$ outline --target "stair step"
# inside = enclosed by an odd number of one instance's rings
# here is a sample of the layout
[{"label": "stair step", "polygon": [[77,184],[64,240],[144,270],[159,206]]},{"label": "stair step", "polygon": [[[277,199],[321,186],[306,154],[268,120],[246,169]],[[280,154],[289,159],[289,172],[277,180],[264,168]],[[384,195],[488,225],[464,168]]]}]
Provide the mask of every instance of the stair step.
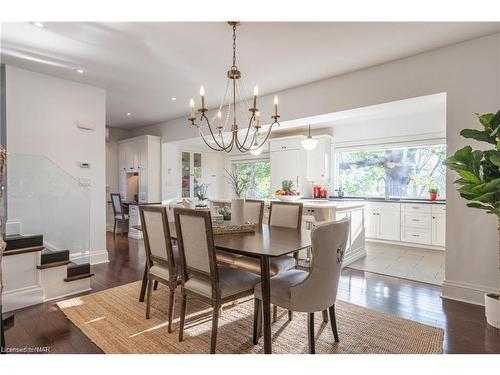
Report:
[{"label": "stair step", "polygon": [[69,277],[69,276],[64,279],[65,282],[69,282],[82,279],[88,278],[94,276],[94,273],[83,273],[85,274],[80,274],[73,276]]},{"label": "stair step", "polygon": [[6,248],[6,252],[8,251],[25,248],[39,247],[42,246],[43,248],[43,235],[9,235],[5,236]]},{"label": "stair step", "polygon": [[70,255],[69,250],[44,250],[41,255],[41,265],[51,264],[52,263],[66,261],[69,263]]},{"label": "stair step", "polygon": [[36,252],[44,250],[44,247],[42,246],[35,246],[31,247],[27,247],[10,250],[5,250],[4,254],[2,255],[6,256],[9,256],[23,254],[25,253]]},{"label": "stair step", "polygon": [[70,264],[71,262],[68,260],[64,260],[62,261],[57,261],[49,263],[42,264],[37,266],[37,269],[42,269],[40,270],[51,268],[53,268]]}]

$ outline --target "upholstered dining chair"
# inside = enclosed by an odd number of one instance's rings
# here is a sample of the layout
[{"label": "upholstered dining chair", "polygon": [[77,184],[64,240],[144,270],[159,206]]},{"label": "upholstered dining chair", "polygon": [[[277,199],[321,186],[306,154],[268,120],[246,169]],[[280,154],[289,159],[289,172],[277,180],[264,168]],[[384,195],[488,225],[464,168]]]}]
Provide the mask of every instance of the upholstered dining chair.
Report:
[{"label": "upholstered dining chair", "polygon": [[[295,229],[301,231],[302,220],[303,204],[294,202],[271,202],[268,221],[268,225],[271,227],[275,226]],[[283,272],[296,267],[298,254],[288,255],[270,259],[270,272],[271,276],[275,276]],[[234,265],[235,267],[259,274],[261,273],[260,264],[260,259],[242,256],[234,259]],[[273,321],[277,321],[277,308],[275,304],[273,308]],[[291,320],[291,312],[288,313]]]},{"label": "upholstered dining chair", "polygon": [[154,281],[156,290],[157,282],[166,285],[169,289],[168,322],[168,332],[172,332],[172,326],[175,290],[180,281],[180,266],[179,253],[177,247],[172,246],[166,208],[162,206],[154,205],[139,206],[147,263],[147,283],[146,306],[146,319],[150,318],[151,297]]},{"label": "upholstered dining chair", "polygon": [[179,331],[179,341],[183,341],[187,299],[188,295],[203,300],[212,306],[213,310],[211,340],[210,353],[215,353],[218,327],[219,311],[223,303],[230,302],[253,294],[254,287],[261,279],[253,273],[224,266],[217,265],[213,236],[211,217],[210,211],[174,208],[177,237],[179,246],[182,269],[182,300]]},{"label": "upholstered dining chair", "polygon": [[249,199],[245,199],[245,221],[249,223],[258,224],[256,225],[261,225],[263,221],[264,205],[264,200]]},{"label": "upholstered dining chair", "polygon": [[[304,312],[308,313],[308,332],[309,350],[310,354],[315,354],[314,327],[314,312],[329,310],[331,326],[335,342],[339,342],[335,313],[335,305],[344,254],[347,245],[350,223],[350,219],[344,219],[339,221],[330,222],[314,227],[311,233],[312,250],[313,254],[310,272],[295,269],[284,272],[270,279],[271,303],[287,309],[291,311]],[[255,297],[254,332],[253,336],[254,344],[257,344],[260,331],[262,304],[262,295],[260,282],[255,288]]]},{"label": "upholstered dining chair", "polygon": [[120,193],[110,193],[114,216],[114,233],[116,233],[117,224],[120,224],[120,234],[122,234],[126,231],[123,230],[124,227],[128,228],[128,224],[129,216],[125,214],[123,208]]}]

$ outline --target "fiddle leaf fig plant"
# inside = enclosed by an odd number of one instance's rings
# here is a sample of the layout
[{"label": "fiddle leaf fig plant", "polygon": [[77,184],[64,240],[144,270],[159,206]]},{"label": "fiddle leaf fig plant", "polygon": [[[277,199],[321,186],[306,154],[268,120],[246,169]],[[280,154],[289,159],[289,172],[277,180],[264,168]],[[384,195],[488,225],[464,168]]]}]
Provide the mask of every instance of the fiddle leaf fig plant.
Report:
[{"label": "fiddle leaf fig plant", "polygon": [[[480,115],[476,114],[483,129],[465,129],[460,132],[461,136],[490,144],[492,148],[484,150],[474,150],[469,145],[461,148],[443,162],[448,168],[457,172],[460,177],[454,182],[458,187],[458,191],[461,197],[468,201],[467,206],[474,208],[485,210],[488,214],[496,215],[500,225],[500,140],[499,136],[500,128],[500,110],[496,114],[490,113]],[[500,255],[500,241],[499,243],[499,257]]]}]

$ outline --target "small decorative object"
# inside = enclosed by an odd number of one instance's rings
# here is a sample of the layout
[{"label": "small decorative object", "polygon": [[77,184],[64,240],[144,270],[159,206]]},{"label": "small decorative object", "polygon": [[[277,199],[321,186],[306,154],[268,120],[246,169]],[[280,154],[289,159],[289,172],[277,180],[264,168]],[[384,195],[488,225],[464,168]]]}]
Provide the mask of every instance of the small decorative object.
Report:
[{"label": "small decorative object", "polygon": [[342,188],[340,186],[338,190],[337,188],[337,194],[339,198],[340,198],[344,197],[344,192]]},{"label": "small decorative object", "polygon": [[[459,133],[466,138],[471,138],[494,146],[487,150],[472,150],[472,146],[467,146],[455,152],[455,154],[446,159],[444,163],[448,168],[457,172],[460,178],[454,182],[459,186],[458,190],[461,197],[468,201],[467,206],[484,210],[489,214],[496,215],[499,224],[498,229],[500,236],[500,110],[496,114],[490,113],[481,115],[477,114],[479,121],[484,129],[480,130],[474,129],[464,129]],[[492,326],[500,329],[500,293],[486,293],[485,298],[485,311],[487,322]],[[500,253],[500,240],[499,242],[499,255]]]},{"label": "small decorative object", "polygon": [[226,221],[231,220],[231,213],[230,209],[226,206],[219,208],[217,211],[218,214],[222,215],[223,219],[224,220]]},{"label": "small decorative object", "polygon": [[293,181],[291,180],[283,180],[282,183],[282,188],[277,190],[276,189],[275,196],[276,198],[282,201],[289,202],[298,201],[301,197],[300,192],[297,191],[293,189]]},{"label": "small decorative object", "polygon": [[198,201],[195,206],[198,207],[208,207],[208,200],[207,191],[210,184],[204,183],[200,183],[199,186],[198,192],[196,193],[196,197]]},{"label": "small decorative object", "polygon": [[430,200],[434,201],[435,200],[436,200],[439,194],[439,189],[435,188],[429,188]]}]

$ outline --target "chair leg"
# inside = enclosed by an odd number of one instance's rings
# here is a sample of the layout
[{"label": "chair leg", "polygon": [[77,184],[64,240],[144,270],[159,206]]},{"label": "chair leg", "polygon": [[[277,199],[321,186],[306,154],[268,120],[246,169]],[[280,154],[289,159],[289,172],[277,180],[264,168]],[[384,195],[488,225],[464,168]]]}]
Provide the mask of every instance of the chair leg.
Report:
[{"label": "chair leg", "polygon": [[152,280],[148,280],[147,288],[146,303],[146,319],[150,319],[150,313],[151,299],[153,282]]},{"label": "chair leg", "polygon": [[218,322],[219,316],[219,306],[214,306],[213,311],[212,325],[211,340],[210,354],[215,354],[217,337]]},{"label": "chair leg", "polygon": [[187,296],[184,292],[182,295],[182,300],[180,314],[179,334],[179,340],[180,342],[183,341],[183,335],[185,320],[186,310],[187,300]]},{"label": "chair leg", "polygon": [[277,320],[277,316],[278,312],[277,305],[273,305],[272,320],[274,322],[278,321]]},{"label": "chair leg", "polygon": [[288,311],[288,320],[291,321],[292,321],[293,317],[293,311],[289,310]]},{"label": "chair leg", "polygon": [[327,323],[328,321],[328,312],[327,310],[323,310],[322,312],[323,322]]},{"label": "chair leg", "polygon": [[117,221],[115,218],[114,223],[114,228],[113,233],[116,234],[117,225]]},{"label": "chair leg", "polygon": [[169,298],[168,315],[168,333],[171,333],[172,331],[172,324],[174,308],[175,294],[175,290],[174,288],[170,288]]},{"label": "chair leg", "polygon": [[254,298],[254,312],[253,333],[253,344],[256,345],[258,344],[258,340],[260,336],[260,332],[262,321],[262,302],[258,298]]},{"label": "chair leg", "polygon": [[335,305],[333,305],[329,307],[329,311],[331,324],[332,330],[334,336],[335,342],[339,342],[339,338],[337,328],[335,310]]},{"label": "chair leg", "polygon": [[155,280],[154,283],[153,291],[154,289],[156,291],[158,287],[158,283],[159,285],[158,281]]},{"label": "chair leg", "polygon": [[307,323],[308,329],[308,333],[309,353],[311,354],[315,354],[315,347],[314,328],[314,313],[308,313],[308,325]]}]

